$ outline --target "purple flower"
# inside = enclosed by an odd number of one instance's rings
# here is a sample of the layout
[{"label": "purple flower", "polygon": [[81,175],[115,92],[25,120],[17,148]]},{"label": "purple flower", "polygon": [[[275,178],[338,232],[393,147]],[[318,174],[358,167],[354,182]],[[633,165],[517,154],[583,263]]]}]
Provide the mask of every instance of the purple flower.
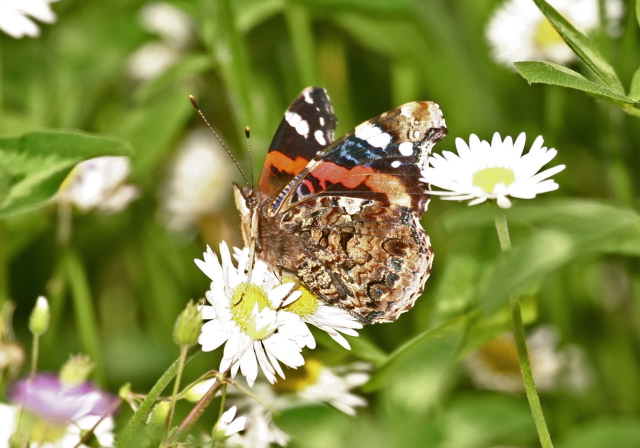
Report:
[{"label": "purple flower", "polygon": [[114,395],[101,391],[92,386],[88,381],[78,385],[63,384],[55,373],[41,373],[30,379],[24,379],[15,383],[9,390],[9,397],[12,403],[20,406],[25,410],[53,423],[65,423],[74,422],[86,416],[94,416],[103,417],[114,411],[114,404],[117,399]]}]

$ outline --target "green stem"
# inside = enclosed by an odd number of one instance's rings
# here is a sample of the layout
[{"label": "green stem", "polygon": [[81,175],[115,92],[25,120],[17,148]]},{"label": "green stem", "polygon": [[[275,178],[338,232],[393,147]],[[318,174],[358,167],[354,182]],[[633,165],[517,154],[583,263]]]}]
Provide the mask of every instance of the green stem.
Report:
[{"label": "green stem", "polygon": [[0,219],[0,310],[9,299],[9,286],[8,263],[7,239],[5,234],[6,230],[4,221]]},{"label": "green stem", "polygon": [[[162,392],[177,374],[180,369],[181,360],[177,358],[156,383],[142,402],[116,441],[116,447],[119,448],[129,447],[136,432],[144,423],[154,404]],[[184,364],[185,365],[195,357],[200,351],[198,347],[193,347],[187,354]]]},{"label": "green stem", "polygon": [[[510,298],[510,306],[512,319],[513,331],[515,341],[526,394],[537,431],[540,443],[543,448],[553,448],[553,446],[543,413],[533,377],[527,349],[521,312],[520,301],[519,296],[514,296]],[[502,251],[507,252],[511,249],[511,245],[506,217],[498,214],[495,218],[495,223]]]},{"label": "green stem", "polygon": [[33,340],[31,360],[31,364],[30,377],[33,379],[36,373],[39,354],[39,347],[40,335],[34,333]]},{"label": "green stem", "polygon": [[167,445],[170,446],[185,432],[189,430],[199,419],[214,398],[217,391],[228,372],[228,371],[218,375],[217,380],[205,394],[178,427],[167,441]]},{"label": "green stem", "polygon": [[92,359],[96,365],[95,373],[96,379],[99,383],[103,383],[105,379],[104,366],[97,327],[97,320],[88,280],[84,267],[77,252],[74,248],[67,246],[63,255],[63,259],[72,297],[72,301],[77,324],[83,349]]},{"label": "green stem", "polygon": [[168,414],[165,426],[165,440],[166,440],[170,426],[173,415],[181,380],[182,374],[184,369],[188,346],[181,346],[179,360],[178,370],[175,381]]}]

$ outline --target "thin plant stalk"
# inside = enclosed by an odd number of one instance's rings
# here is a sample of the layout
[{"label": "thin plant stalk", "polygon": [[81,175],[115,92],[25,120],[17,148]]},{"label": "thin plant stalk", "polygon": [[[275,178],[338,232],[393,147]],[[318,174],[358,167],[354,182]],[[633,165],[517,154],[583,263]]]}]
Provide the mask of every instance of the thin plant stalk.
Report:
[{"label": "thin plant stalk", "polygon": [[[146,419],[154,404],[162,392],[177,374],[180,367],[180,359],[176,359],[172,364],[159,379],[144,399],[116,441],[116,448],[124,448],[130,446],[133,438],[137,431],[143,426]],[[188,352],[185,361],[185,365],[193,359],[201,350],[197,347],[192,347]]]},{"label": "thin plant stalk", "polygon": [[[518,295],[510,297],[510,305],[514,338],[516,345],[521,372],[527,397],[538,435],[542,448],[553,448],[553,446],[543,413],[533,377],[527,349],[521,313],[520,300]],[[507,252],[511,249],[511,245],[506,217],[502,214],[495,217],[495,223],[501,248],[503,252]]]},{"label": "thin plant stalk", "polygon": [[181,346],[179,360],[178,369],[171,398],[170,404],[165,426],[165,440],[168,436],[168,432],[170,427],[179,390],[181,379],[185,364],[188,348],[188,346],[184,345],[186,346]]}]

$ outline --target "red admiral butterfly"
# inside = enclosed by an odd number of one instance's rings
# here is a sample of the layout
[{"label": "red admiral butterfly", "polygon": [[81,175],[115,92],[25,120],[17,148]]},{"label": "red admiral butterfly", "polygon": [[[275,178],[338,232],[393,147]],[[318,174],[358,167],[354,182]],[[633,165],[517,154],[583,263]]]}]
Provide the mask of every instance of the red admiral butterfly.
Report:
[{"label": "red admiral butterfly", "polygon": [[241,217],[244,245],[254,244],[256,256],[282,272],[293,274],[310,290],[329,303],[339,305],[364,323],[390,322],[412,307],[422,291],[430,272],[433,256],[429,238],[419,223],[430,199],[428,185],[420,181],[422,169],[426,167],[431,148],[447,134],[445,121],[438,105],[431,102],[414,102],[405,104],[361,124],[335,142],[333,132],[337,124],[328,95],[323,88],[309,87],[300,94],[286,111],[270,146],[257,187],[234,185],[234,195]]}]

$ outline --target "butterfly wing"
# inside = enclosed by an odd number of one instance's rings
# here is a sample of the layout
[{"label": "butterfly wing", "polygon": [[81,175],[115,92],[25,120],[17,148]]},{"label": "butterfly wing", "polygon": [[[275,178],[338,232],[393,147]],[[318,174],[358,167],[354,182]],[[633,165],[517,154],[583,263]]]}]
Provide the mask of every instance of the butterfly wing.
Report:
[{"label": "butterfly wing", "polygon": [[422,169],[426,168],[431,148],[446,135],[447,131],[443,116],[437,104],[430,102],[411,102],[363,123],[334,143],[318,153],[272,202],[268,213],[274,215],[283,212],[312,197],[319,196],[339,196],[376,200],[382,203],[401,205],[420,213],[425,211],[429,200],[428,186],[420,181]]},{"label": "butterfly wing", "polygon": [[288,108],[275,134],[268,151],[259,180],[258,190],[265,196],[274,196],[281,190],[298,174],[306,167],[309,161],[334,141],[334,132],[337,122],[330,101],[325,89],[317,87],[309,87],[304,89]]},{"label": "butterfly wing", "polygon": [[260,233],[264,248],[263,255],[270,264],[298,276],[304,284],[326,301],[341,306],[365,323],[393,321],[403,312],[411,308],[419,295],[430,272],[433,255],[428,236],[421,227],[420,219],[428,204],[428,186],[420,181],[420,172],[426,165],[432,147],[446,135],[446,126],[438,105],[428,102],[416,102],[403,105],[364,123],[316,155],[300,173],[275,197],[266,204]]}]

